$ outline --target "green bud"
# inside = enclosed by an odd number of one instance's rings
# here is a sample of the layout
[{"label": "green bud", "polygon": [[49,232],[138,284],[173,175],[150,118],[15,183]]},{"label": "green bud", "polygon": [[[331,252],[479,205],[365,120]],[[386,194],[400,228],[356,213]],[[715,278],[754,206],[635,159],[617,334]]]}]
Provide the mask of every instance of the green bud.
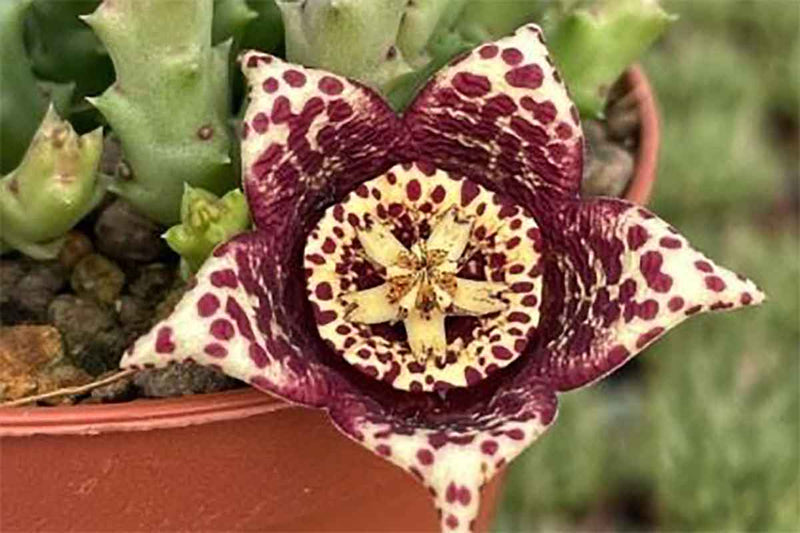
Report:
[{"label": "green bud", "polygon": [[197,188],[193,188],[187,184],[184,189],[181,205],[181,223],[170,228],[163,236],[170,247],[182,257],[182,271],[194,273],[199,269],[217,245],[246,230],[249,225],[249,214],[246,200],[241,190],[237,189],[229,192],[221,198],[207,191]]}]

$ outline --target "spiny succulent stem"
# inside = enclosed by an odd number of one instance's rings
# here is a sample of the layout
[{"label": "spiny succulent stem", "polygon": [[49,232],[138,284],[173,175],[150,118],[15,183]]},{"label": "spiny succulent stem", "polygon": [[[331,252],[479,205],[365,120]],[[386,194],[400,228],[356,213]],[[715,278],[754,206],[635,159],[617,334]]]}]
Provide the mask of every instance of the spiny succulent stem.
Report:
[{"label": "spiny succulent stem", "polygon": [[33,139],[20,165],[9,174],[0,179],[0,240],[25,254],[38,259],[49,259],[56,256],[60,248],[61,239],[73,226],[99,203],[106,191],[106,181],[99,178],[96,171],[99,164],[102,150],[102,130],[99,128],[82,136],[78,136],[67,121],[62,120],[51,106]]},{"label": "spiny succulent stem", "polygon": [[113,189],[146,215],[163,224],[174,224],[179,220],[183,184],[187,183],[220,194],[234,187],[230,155],[230,140],[227,122],[229,112],[228,71],[229,40],[212,48],[213,0],[106,0],[90,15],[83,17],[107,47],[113,60],[117,76],[116,82],[100,96],[88,100],[101,111],[121,140],[122,146],[132,170],[132,179],[115,183]]}]

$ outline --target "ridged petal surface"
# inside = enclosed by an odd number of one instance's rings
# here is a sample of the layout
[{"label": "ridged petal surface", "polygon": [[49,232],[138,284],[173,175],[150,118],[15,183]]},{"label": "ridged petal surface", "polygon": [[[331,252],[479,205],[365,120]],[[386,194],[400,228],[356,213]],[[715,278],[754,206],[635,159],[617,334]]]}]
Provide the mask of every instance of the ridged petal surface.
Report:
[{"label": "ridged petal surface", "polygon": [[578,196],[582,170],[584,142],[578,113],[547,52],[541,30],[535,24],[519,28],[514,35],[480,46],[441,70],[425,87],[411,105],[404,118],[419,153],[444,170],[461,172],[473,180],[516,197],[524,204],[531,204],[536,196],[541,200],[555,200]]}]

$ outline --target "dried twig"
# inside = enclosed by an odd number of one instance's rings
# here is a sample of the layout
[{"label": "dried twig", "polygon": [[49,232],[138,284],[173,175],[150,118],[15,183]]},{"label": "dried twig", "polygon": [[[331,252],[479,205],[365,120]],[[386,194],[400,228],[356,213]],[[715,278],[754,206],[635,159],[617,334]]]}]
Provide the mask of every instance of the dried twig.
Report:
[{"label": "dried twig", "polygon": [[68,387],[45,393],[21,398],[16,400],[0,403],[0,407],[13,407],[61,396],[78,395],[92,390],[98,387],[106,385],[120,380],[136,373],[136,369],[128,369],[116,373],[99,380],[84,385],[72,387]]}]

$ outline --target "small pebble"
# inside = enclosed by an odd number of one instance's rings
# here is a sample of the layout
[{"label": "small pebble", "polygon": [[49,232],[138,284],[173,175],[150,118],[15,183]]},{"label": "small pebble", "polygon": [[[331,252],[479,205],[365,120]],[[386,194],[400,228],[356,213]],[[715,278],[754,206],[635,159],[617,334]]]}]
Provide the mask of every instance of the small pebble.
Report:
[{"label": "small pebble", "polygon": [[130,294],[149,302],[159,302],[164,299],[166,293],[175,281],[175,268],[161,263],[155,263],[146,266],[139,271],[135,280],[130,284],[129,289]]},{"label": "small pebble", "polygon": [[127,339],[124,331],[116,322],[113,309],[101,305],[90,299],[81,298],[73,295],[60,295],[51,303],[48,312],[51,323],[60,331],[64,339],[68,358],[77,366],[95,376],[117,368],[123,351],[127,345]]},{"label": "small pebble", "polygon": [[20,321],[19,310],[14,297],[18,283],[24,277],[28,270],[29,265],[20,259],[12,259],[6,260],[4,259],[0,261],[0,325],[12,325]]},{"label": "small pebble", "polygon": [[238,387],[240,383],[215,369],[190,363],[181,363],[171,365],[165,368],[143,370],[134,375],[133,381],[143,397],[169,397],[203,393],[218,392]]},{"label": "small pebble", "polygon": [[[29,395],[46,393],[63,387],[81,385],[89,382],[91,377],[65,362],[61,336],[56,328],[49,326],[13,326],[0,329],[0,401],[15,400]],[[61,403],[69,399],[60,398],[53,401]]]},{"label": "small pebble", "polygon": [[118,319],[123,329],[127,340],[126,344],[130,344],[140,336],[147,332],[154,323],[154,314],[153,307],[147,302],[134,296],[126,295],[121,296],[116,305]]},{"label": "small pebble", "polygon": [[630,152],[613,143],[604,143],[599,146],[592,147],[590,158],[584,172],[584,178],[582,184],[582,194],[590,196],[597,196],[618,197],[622,195],[634,173],[634,159]]},{"label": "small pebble", "polygon": [[92,298],[99,302],[110,305],[118,298],[125,284],[125,275],[117,265],[100,254],[91,254],[86,256],[75,266],[70,280],[73,291],[80,296]]},{"label": "small pebble", "polygon": [[185,293],[187,292],[188,288],[185,284],[183,284],[171,289],[169,293],[165,296],[163,300],[159,302],[155,309],[155,315],[154,320],[159,321],[165,319],[170,315]]},{"label": "small pebble", "polygon": [[46,322],[47,310],[50,303],[56,295],[66,284],[67,272],[57,261],[37,262],[32,261],[26,274],[18,280],[16,284],[10,288],[9,293],[15,308],[12,316],[16,316],[17,322],[42,323]]},{"label": "small pebble", "polygon": [[84,233],[74,230],[67,233],[65,242],[58,256],[58,261],[66,270],[71,271],[78,263],[82,259],[93,252],[93,245],[90,239]]},{"label": "small pebble", "polygon": [[[91,401],[98,403],[114,403],[128,401],[134,399],[136,394],[136,389],[133,384],[133,380],[129,377],[126,377],[105,385],[95,388],[91,392]],[[105,376],[101,376],[97,379],[101,379]]]},{"label": "small pebble", "polygon": [[166,245],[161,237],[163,230],[159,225],[136,212],[131,205],[122,200],[116,200],[102,211],[95,225],[96,244],[101,252],[110,258],[121,261],[148,262],[152,261],[159,257],[165,250]]},{"label": "small pebble", "polygon": [[613,103],[608,107],[606,113],[607,129],[610,138],[624,143],[626,146],[633,145],[640,128],[640,120],[639,111],[636,100],[634,99],[633,92],[629,94]]}]

